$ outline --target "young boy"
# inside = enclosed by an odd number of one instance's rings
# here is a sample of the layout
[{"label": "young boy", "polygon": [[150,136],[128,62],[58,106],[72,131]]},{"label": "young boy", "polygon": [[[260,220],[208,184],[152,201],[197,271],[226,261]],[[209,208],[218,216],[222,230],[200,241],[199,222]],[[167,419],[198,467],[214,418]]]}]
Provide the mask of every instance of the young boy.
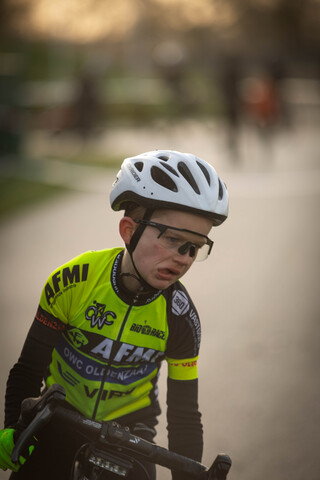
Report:
[{"label": "young boy", "polygon": [[[199,461],[201,460],[203,444],[201,418],[198,408],[197,362],[200,342],[200,324],[196,309],[186,289],[179,281],[196,260],[203,260],[210,254],[213,244],[208,235],[212,227],[220,225],[228,216],[228,195],[224,184],[209,164],[193,155],[167,150],[158,150],[124,160],[110,195],[111,206],[115,211],[124,210],[124,215],[119,224],[119,233],[126,247],[85,252],[54,271],[44,287],[35,319],[29,332],[19,359],[10,372],[7,385],[5,408],[5,429],[0,432],[0,467],[18,470],[9,478],[24,479],[68,479],[75,454],[86,439],[57,422],[49,425],[40,433],[34,452],[21,468],[12,464],[10,458],[21,402],[24,398],[38,396],[44,379],[47,387],[57,382],[65,388],[67,403],[87,417],[100,421],[114,419],[134,433],[152,442],[156,433],[155,428],[160,410],[157,395],[157,382],[161,361],[166,360],[168,364],[167,395],[167,412],[169,449]],[[145,462],[151,479],[155,479],[155,467]],[[172,472],[172,479],[177,480],[184,478],[176,472]]]}]

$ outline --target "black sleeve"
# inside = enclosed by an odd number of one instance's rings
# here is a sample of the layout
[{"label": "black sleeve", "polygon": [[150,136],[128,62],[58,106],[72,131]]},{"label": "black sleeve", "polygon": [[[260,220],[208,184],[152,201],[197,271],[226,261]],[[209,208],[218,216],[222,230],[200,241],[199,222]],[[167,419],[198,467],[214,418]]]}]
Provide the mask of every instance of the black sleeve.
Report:
[{"label": "black sleeve", "polygon": [[199,355],[201,336],[201,326],[199,316],[195,306],[186,289],[180,282],[176,282],[174,285],[165,291],[167,303],[167,314],[169,330],[169,335],[166,348],[166,356],[175,359],[183,359],[195,357]]},{"label": "black sleeve", "polygon": [[43,380],[46,376],[47,370],[50,363],[53,349],[56,344],[59,335],[59,331],[39,321],[39,314],[37,319],[35,319],[30,329],[26,339],[20,356],[18,362],[14,365],[9,374],[6,391],[5,402],[5,427],[14,427],[18,419],[22,400],[28,397],[35,397],[39,396]]},{"label": "black sleeve", "polygon": [[[185,381],[175,380],[168,378],[167,403],[167,412],[169,449],[173,451],[198,461],[201,461],[203,448],[203,431],[201,421],[201,415],[198,408],[198,379]],[[187,480],[187,476],[176,472],[172,472],[172,480]]]}]

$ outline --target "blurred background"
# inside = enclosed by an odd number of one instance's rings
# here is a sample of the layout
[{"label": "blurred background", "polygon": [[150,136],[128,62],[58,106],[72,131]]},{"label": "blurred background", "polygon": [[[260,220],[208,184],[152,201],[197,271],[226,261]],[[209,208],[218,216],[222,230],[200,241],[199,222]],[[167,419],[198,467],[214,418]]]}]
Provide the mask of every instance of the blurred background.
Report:
[{"label": "blurred background", "polygon": [[[229,221],[214,233],[216,244],[212,257],[206,264],[196,265],[185,281],[202,317],[203,335],[200,369],[200,401],[205,431],[204,463],[209,465],[218,451],[227,451],[235,461],[230,476],[231,480],[320,478],[319,448],[319,303],[320,89],[320,0],[118,0],[55,0],[0,0],[0,176],[1,333],[0,345],[2,354],[0,376],[3,398],[8,371],[18,356],[35,311],[45,278],[56,266],[83,251],[120,245],[117,230],[119,215],[108,211],[107,194],[124,157],[161,147],[191,152],[212,163],[228,186],[231,204]],[[164,375],[162,393],[163,413],[157,442],[166,444]],[[168,472],[159,469],[159,480],[169,479]]]}]

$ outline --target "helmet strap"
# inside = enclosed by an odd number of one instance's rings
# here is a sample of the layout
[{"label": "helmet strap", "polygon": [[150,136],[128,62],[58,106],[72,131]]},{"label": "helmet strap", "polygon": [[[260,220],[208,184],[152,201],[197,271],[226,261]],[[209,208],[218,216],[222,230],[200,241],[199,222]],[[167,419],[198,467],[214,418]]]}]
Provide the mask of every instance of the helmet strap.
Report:
[{"label": "helmet strap", "polygon": [[[139,224],[136,229],[132,236],[129,244],[126,244],[126,247],[130,256],[132,264],[138,277],[131,275],[135,278],[141,283],[142,287],[145,291],[158,291],[144,279],[137,268],[133,258],[133,253],[147,225]],[[142,219],[148,221],[151,219],[154,209],[147,208]]]},{"label": "helmet strap", "polygon": [[[146,227],[146,225],[142,224],[138,224],[137,228],[136,229],[131,238],[130,242],[127,246],[126,244],[127,250],[129,251],[131,258],[133,253],[135,249]],[[143,220],[148,221],[150,220],[154,211],[154,209],[147,208],[144,214],[143,219]]]}]

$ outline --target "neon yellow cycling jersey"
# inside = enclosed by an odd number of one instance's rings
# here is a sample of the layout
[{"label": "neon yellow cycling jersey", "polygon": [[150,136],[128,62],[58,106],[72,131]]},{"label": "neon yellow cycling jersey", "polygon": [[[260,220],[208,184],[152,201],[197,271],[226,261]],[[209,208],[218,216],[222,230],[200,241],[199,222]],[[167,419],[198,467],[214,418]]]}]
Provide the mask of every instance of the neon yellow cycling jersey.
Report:
[{"label": "neon yellow cycling jersey", "polygon": [[169,377],[176,380],[189,380],[197,378],[197,362],[200,339],[200,324],[196,310],[184,286],[179,281],[164,291],[157,291],[151,295],[144,294],[134,298],[120,286],[120,268],[123,255],[123,248],[85,252],[54,271],[49,278],[43,290],[36,318],[39,322],[61,332],[58,343],[54,348],[46,382],[48,386],[57,382],[65,388],[67,401],[84,415],[99,420],[110,420],[157,404],[157,382],[161,361],[167,360]]}]

